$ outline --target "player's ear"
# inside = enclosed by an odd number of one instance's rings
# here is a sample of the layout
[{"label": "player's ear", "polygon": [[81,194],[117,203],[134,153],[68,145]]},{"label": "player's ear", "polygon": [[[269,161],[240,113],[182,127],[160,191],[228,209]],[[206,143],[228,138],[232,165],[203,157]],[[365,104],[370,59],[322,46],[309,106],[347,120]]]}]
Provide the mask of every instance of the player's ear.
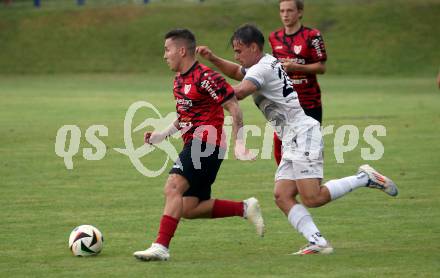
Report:
[{"label": "player's ear", "polygon": [[181,57],[185,57],[187,54],[187,50],[186,48],[182,46],[183,47],[179,47],[179,50],[178,50]]},{"label": "player's ear", "polygon": [[251,46],[251,50],[253,53],[257,52],[259,48],[257,44],[256,43],[252,43]]}]

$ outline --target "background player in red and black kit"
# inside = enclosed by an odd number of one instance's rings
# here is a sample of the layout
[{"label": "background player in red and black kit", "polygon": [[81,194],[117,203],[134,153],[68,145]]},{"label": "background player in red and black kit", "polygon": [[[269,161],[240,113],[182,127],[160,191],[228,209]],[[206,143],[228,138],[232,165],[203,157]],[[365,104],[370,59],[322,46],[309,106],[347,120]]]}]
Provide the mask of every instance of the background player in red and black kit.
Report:
[{"label": "background player in red and black kit", "polygon": [[246,218],[256,226],[257,232],[262,237],[264,230],[264,225],[257,199],[251,198],[240,202],[225,200],[211,199],[211,188],[224,157],[226,147],[223,134],[224,109],[228,110],[233,119],[233,132],[232,137],[235,142],[234,152],[237,159],[246,160],[254,159],[253,155],[244,146],[240,129],[242,128],[242,113],[239,107],[234,91],[221,75],[204,65],[199,63],[195,58],[196,41],[194,36],[188,29],[176,29],[167,33],[165,37],[165,50],[164,57],[170,68],[177,73],[174,82],[174,94],[178,117],[175,122],[163,131],[145,132],[145,143],[156,144],[179,130],[183,133],[184,147],[169,173],[164,190],[166,200],[157,238],[150,248],[133,253],[136,258],[147,261],[154,260],[168,260],[170,256],[168,248],[181,217],[192,219],[197,218],[217,218],[237,216]]},{"label": "background player in red and black kit", "polygon": [[[281,60],[284,68],[293,81],[294,87],[297,92],[300,103],[307,115],[322,123],[322,115],[321,92],[316,75],[325,73],[325,62],[327,58],[323,39],[319,31],[303,26],[300,20],[303,16],[304,6],[304,0],[279,0],[280,16],[284,27],[271,33],[269,39],[273,52],[273,56]],[[281,142],[274,133],[274,153],[277,164],[280,163],[281,155]]]}]

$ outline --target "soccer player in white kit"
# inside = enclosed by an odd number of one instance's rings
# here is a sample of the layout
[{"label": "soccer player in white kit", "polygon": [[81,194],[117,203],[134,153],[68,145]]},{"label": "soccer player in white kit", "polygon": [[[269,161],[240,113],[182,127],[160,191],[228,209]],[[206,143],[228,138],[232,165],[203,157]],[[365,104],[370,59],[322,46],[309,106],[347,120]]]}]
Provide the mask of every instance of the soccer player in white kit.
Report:
[{"label": "soccer player in white kit", "polygon": [[[282,138],[283,157],[275,175],[274,197],[277,205],[287,217],[290,224],[307,239],[308,244],[293,254],[297,255],[316,254],[329,254],[333,252],[333,248],[317,228],[309,212],[305,207],[320,207],[360,187],[367,187],[380,189],[391,196],[395,196],[399,193],[394,182],[367,165],[360,166],[357,174],[340,179],[331,180],[322,185],[323,173],[323,142],[319,122],[306,115],[301,107],[291,81],[282,66],[281,62],[272,56],[263,52],[264,42],[264,37],[257,27],[247,24],[236,30],[231,38],[231,44],[238,64],[218,57],[206,46],[197,47],[197,53],[215,65],[226,75],[241,82],[233,87],[239,101],[252,94],[255,103],[262,112],[268,121],[272,123],[279,138]],[[302,205],[296,198],[297,194],[301,196]]]}]

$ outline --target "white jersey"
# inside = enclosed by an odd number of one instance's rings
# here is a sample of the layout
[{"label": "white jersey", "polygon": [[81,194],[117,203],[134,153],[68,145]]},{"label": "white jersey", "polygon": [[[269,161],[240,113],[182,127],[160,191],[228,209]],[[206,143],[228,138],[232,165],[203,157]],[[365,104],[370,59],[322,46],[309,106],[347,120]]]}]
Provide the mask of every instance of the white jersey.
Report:
[{"label": "white jersey", "polygon": [[258,89],[253,95],[254,101],[266,118],[274,127],[278,137],[282,140],[283,156],[275,176],[275,180],[296,180],[312,178],[323,178],[323,144],[319,122],[305,114],[299,102],[297,94],[293,87],[292,82],[277,59],[267,54],[261,58],[259,62],[248,69],[243,69],[244,79],[252,82]]},{"label": "white jersey", "polygon": [[[274,127],[277,134],[280,139],[284,139],[285,135],[290,134],[291,138],[317,124],[320,123],[310,117],[306,116],[299,102],[297,94],[293,87],[293,83],[284,70],[279,60],[269,54],[265,54],[258,63],[247,69],[242,68],[243,73],[245,74],[244,79],[250,81],[256,86],[258,90],[252,94],[255,103],[263,113],[266,118]],[[290,132],[283,132],[287,126]]]}]

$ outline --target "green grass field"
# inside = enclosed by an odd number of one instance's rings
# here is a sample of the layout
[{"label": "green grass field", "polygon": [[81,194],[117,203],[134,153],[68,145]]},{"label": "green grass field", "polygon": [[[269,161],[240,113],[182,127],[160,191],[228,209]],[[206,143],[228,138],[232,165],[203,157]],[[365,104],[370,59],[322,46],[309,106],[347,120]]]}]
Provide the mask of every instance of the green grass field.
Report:
[{"label": "green grass field", "polygon": [[[214,187],[214,196],[222,198],[243,199],[253,195],[260,199],[267,226],[267,233],[264,239],[257,238],[251,225],[240,219],[182,221],[172,245],[172,261],[164,263],[141,263],[132,258],[132,252],[146,247],[155,237],[163,205],[162,188],[167,174],[154,178],[144,177],[136,171],[127,157],[111,149],[123,146],[123,123],[126,110],[134,101],[145,100],[157,105],[163,115],[174,110],[170,74],[158,77],[147,75],[82,75],[0,76],[0,189],[0,276],[62,277],[83,275],[89,277],[257,277],[435,277],[440,269],[440,216],[438,170],[440,164],[439,137],[440,131],[439,92],[432,78],[392,78],[324,76],[321,80],[325,106],[324,126],[351,124],[362,130],[373,123],[387,127],[387,137],[379,137],[385,148],[383,159],[369,162],[393,178],[400,187],[400,195],[394,199],[374,190],[360,189],[344,198],[319,209],[311,209],[317,225],[334,246],[336,252],[330,256],[293,257],[287,255],[304,244],[304,239],[291,228],[272,200],[273,176],[275,168],[273,161],[260,159],[251,164],[228,159],[224,163]],[[82,156],[82,148],[91,146],[82,138],[80,152],[74,157],[74,170],[66,170],[62,158],[55,155],[54,146],[57,129],[66,124],[77,124],[83,133],[91,124],[103,124],[109,128],[109,136],[101,138],[108,148],[105,158],[99,161],[87,161]],[[86,223],[95,225],[104,233],[105,245],[101,255],[90,258],[77,258],[72,256],[67,246],[68,235],[75,226]],[[363,161],[360,156],[361,148],[367,146],[363,140],[354,151],[345,154],[345,163],[337,165],[333,152],[333,135],[326,135],[326,180],[352,174]],[[247,100],[242,103],[246,123],[264,126],[264,120],[251,102]],[[158,150],[144,158],[145,164],[153,167],[162,163],[165,155]],[[134,135],[137,147],[141,144],[142,131]],[[249,146],[258,147],[262,139],[253,138]],[[138,123],[146,116],[141,113],[134,119]]]},{"label": "green grass field", "polygon": [[[437,48],[440,43],[438,18],[440,4],[438,0],[307,1],[304,24],[321,29],[329,56],[328,73],[320,78],[324,101],[324,127],[333,125],[335,131],[344,124],[359,127],[360,139],[358,147],[344,155],[344,163],[336,163],[334,133],[325,136],[325,180],[353,174],[364,161],[360,149],[370,147],[361,135],[368,125],[386,126],[386,137],[378,137],[386,151],[380,160],[368,162],[394,179],[400,188],[400,195],[394,199],[374,190],[360,189],[325,207],[310,210],[318,226],[336,249],[332,256],[293,257],[287,255],[305,244],[303,237],[294,231],[274,204],[272,195],[275,166],[273,161],[259,159],[252,163],[229,160],[224,162],[213,189],[214,197],[241,200],[255,195],[261,202],[267,230],[265,239],[258,238],[251,225],[239,218],[215,220],[182,220],[171,247],[172,261],[164,263],[141,263],[132,258],[133,251],[146,248],[156,236],[163,205],[162,190],[167,174],[152,179],[141,175],[126,157],[112,148],[124,148],[123,132],[125,112],[132,103],[141,100],[153,103],[164,116],[175,109],[171,91],[172,76],[163,60],[163,34],[171,28],[188,27],[195,32],[200,44],[207,44],[223,57],[232,58],[226,42],[235,28],[245,22],[256,22],[266,35],[280,26],[276,0],[207,0],[201,5],[195,0],[152,0],[150,5],[134,4],[134,0],[89,0],[84,7],[77,7],[74,0],[43,0],[42,9],[34,9],[30,0],[14,0],[12,6],[0,6],[0,277],[70,277],[82,275],[92,277],[382,277],[435,277],[440,270],[440,191],[437,176],[440,163],[440,92],[435,84],[440,58]],[[103,232],[105,239],[103,252],[98,257],[74,258],[68,248],[68,237],[72,229],[81,224],[93,224]],[[82,133],[80,149],[73,159],[74,170],[66,170],[63,159],[55,154],[55,139],[58,129],[64,125],[78,125]],[[84,160],[83,148],[91,148],[84,136],[88,127],[97,124],[108,126],[108,137],[100,137],[108,149],[102,161]],[[242,103],[245,123],[264,127],[265,121],[249,99]],[[167,156],[158,149],[141,160],[150,169],[158,169]],[[136,114],[134,126],[153,114],[143,110]],[[250,137],[249,148],[261,148],[262,138]],[[142,131],[132,134],[136,147],[142,146]],[[181,141],[173,139],[173,143],[180,149]]]},{"label": "green grass field", "polygon": [[[77,7],[74,0],[42,0],[42,9],[33,9],[31,0],[27,0],[27,6],[14,0],[15,5],[8,7],[0,6],[0,73],[37,73],[100,73],[104,72],[121,73],[147,72],[151,74],[167,74],[168,70],[162,59],[163,35],[172,28],[185,27],[194,31],[200,44],[207,44],[221,56],[232,58],[232,53],[227,43],[233,31],[245,22],[257,23],[267,37],[270,31],[280,28],[277,0],[207,0],[202,5],[196,0],[157,0],[148,5],[134,4],[132,0],[87,0],[85,6]],[[306,2],[304,24],[319,29],[323,34],[328,54],[328,72],[333,74],[405,76],[428,76],[437,74],[440,61],[440,53],[436,50],[440,44],[438,17],[440,13],[440,2],[436,0],[315,0]],[[124,3],[116,6],[115,2]]]}]

